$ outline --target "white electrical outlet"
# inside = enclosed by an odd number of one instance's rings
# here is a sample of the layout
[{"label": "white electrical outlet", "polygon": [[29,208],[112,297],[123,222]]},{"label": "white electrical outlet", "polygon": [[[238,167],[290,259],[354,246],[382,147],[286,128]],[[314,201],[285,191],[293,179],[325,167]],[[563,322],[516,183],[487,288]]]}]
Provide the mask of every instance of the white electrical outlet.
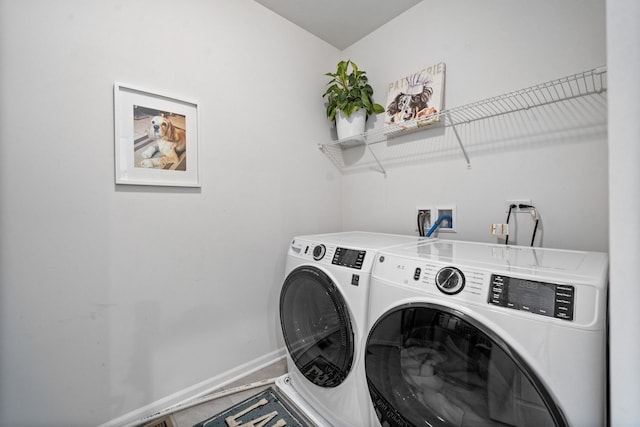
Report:
[{"label": "white electrical outlet", "polygon": [[508,229],[508,224],[492,224],[491,227],[491,234],[494,236],[501,237],[505,237],[509,234]]},{"label": "white electrical outlet", "polygon": [[530,205],[532,204],[530,199],[514,199],[512,200],[507,200],[505,203],[505,213],[509,213],[509,208],[512,204],[517,205],[511,211],[511,213],[515,213],[521,211],[518,206],[521,204]]}]

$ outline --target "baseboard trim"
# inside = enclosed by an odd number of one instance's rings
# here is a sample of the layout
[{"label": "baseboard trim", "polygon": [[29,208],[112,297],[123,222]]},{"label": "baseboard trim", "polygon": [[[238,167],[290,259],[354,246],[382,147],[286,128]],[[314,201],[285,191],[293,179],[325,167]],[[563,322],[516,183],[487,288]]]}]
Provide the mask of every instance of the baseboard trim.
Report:
[{"label": "baseboard trim", "polygon": [[286,351],[284,347],[275,351],[255,359],[202,382],[186,388],[173,394],[100,425],[97,427],[118,427],[130,424],[165,410],[173,406],[180,405],[208,394],[268,366],[286,357]]}]

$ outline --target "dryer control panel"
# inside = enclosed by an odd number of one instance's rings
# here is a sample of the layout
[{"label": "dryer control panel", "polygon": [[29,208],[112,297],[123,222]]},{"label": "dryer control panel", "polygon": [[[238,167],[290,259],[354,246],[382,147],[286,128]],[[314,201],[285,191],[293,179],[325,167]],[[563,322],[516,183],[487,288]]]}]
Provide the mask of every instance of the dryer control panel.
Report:
[{"label": "dryer control panel", "polygon": [[488,303],[495,305],[560,319],[573,321],[575,289],[572,285],[561,285],[518,278],[495,274],[491,275],[491,286]]},{"label": "dryer control panel", "polygon": [[359,270],[363,272],[370,272],[373,262],[373,258],[371,255],[367,256],[368,250],[351,248],[323,243],[305,241],[301,239],[297,239],[292,242],[289,251],[289,256],[299,258],[322,265],[331,265],[349,268]]},{"label": "dryer control panel", "polygon": [[358,269],[362,269],[362,266],[366,255],[366,251],[362,250],[349,249],[341,247],[337,247],[334,255],[332,260],[332,264],[337,265]]}]

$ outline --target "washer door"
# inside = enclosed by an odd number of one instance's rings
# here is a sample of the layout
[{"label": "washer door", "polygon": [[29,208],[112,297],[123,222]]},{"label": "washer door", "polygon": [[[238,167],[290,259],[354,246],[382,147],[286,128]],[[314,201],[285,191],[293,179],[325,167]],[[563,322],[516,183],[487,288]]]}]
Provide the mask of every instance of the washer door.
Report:
[{"label": "washer door", "polygon": [[318,386],[329,388],[337,386],[342,383],[350,371],[354,357],[354,335],[347,306],[342,296],[333,282],[323,271],[311,266],[303,266],[292,271],[285,280],[280,294],[280,318],[284,339],[289,353],[296,366],[307,379]]},{"label": "washer door", "polygon": [[391,426],[567,426],[567,421],[547,390],[521,357],[497,335],[470,317],[456,310],[436,304],[421,303],[401,306],[388,312],[377,321],[368,337],[365,360],[367,381],[372,401],[381,424]]}]

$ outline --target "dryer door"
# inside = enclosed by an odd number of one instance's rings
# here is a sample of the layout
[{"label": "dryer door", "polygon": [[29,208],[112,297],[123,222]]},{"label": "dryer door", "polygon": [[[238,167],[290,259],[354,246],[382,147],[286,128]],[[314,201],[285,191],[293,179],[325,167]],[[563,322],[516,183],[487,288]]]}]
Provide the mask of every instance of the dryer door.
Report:
[{"label": "dryer door", "polygon": [[368,337],[365,360],[367,382],[374,407],[382,425],[398,426],[567,426],[566,421],[561,411],[536,375],[509,345],[477,321],[454,309],[436,304],[421,303],[401,306],[388,312],[377,321]]},{"label": "dryer door", "polygon": [[319,269],[311,266],[302,266],[292,271],[285,280],[280,294],[280,317],[283,334],[288,352],[297,367],[307,379],[318,386],[330,388],[342,383],[350,371],[354,357],[354,335],[348,309],[343,297],[329,276]]}]

